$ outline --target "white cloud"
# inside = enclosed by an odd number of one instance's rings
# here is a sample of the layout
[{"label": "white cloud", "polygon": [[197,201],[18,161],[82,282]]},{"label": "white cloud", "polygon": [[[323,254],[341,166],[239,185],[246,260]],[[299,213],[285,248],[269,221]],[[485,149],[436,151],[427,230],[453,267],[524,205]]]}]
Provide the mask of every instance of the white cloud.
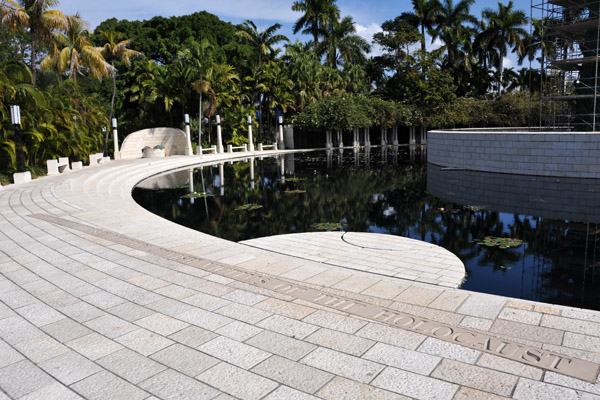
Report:
[{"label": "white cloud", "polygon": [[369,23],[371,24],[365,25],[355,23],[356,33],[370,44],[371,44],[371,51],[368,55],[374,56],[378,56],[382,54],[381,48],[377,44],[372,44],[374,34],[383,31],[380,25],[374,22]]},{"label": "white cloud", "polygon": [[433,42],[427,46],[428,50],[431,51],[438,49],[444,45],[443,41],[439,38],[436,38]]},{"label": "white cloud", "polygon": [[505,69],[512,68],[514,67],[514,63],[510,58],[506,57],[504,57],[503,60],[503,68]]}]

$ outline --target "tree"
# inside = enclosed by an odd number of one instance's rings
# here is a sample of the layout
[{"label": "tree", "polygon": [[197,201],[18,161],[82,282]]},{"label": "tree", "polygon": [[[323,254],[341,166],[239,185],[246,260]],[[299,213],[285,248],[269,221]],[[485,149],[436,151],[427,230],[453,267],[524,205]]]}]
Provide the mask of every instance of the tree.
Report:
[{"label": "tree", "polygon": [[412,0],[413,11],[404,17],[412,17],[412,18],[420,28],[421,36],[421,50],[426,51],[425,35],[426,29],[431,30],[438,17],[442,15],[442,7],[439,0]]},{"label": "tree", "polygon": [[0,7],[0,14],[2,18],[2,24],[9,27],[12,31],[29,29],[30,39],[30,65],[34,85],[36,78],[36,68],[37,58],[40,47],[51,43],[53,33],[57,30],[63,30],[67,28],[67,18],[63,13],[57,10],[48,9],[58,4],[59,0],[2,0]]},{"label": "tree", "polygon": [[68,71],[68,77],[76,83],[78,75],[83,75],[84,71],[94,78],[99,80],[112,74],[114,69],[103,57],[102,48],[98,48],[93,45],[89,39],[90,32],[85,28],[85,23],[78,15],[67,17],[67,27],[65,33],[59,32],[54,32],[54,42],[50,53],[42,60],[41,65],[42,69],[51,68],[56,68],[60,74]]},{"label": "tree", "polygon": [[353,63],[362,64],[366,61],[365,53],[370,52],[370,45],[362,38],[356,34],[354,22],[351,16],[346,16],[340,21],[332,21],[324,33],[324,40],[317,48],[317,54],[321,55],[326,54],[326,65],[332,68],[336,69],[340,66]]},{"label": "tree", "polygon": [[518,50],[522,48],[522,44],[528,34],[523,27],[528,21],[524,12],[520,10],[513,10],[513,1],[509,1],[508,6],[499,2],[497,11],[488,8],[482,11],[482,15],[487,21],[487,29],[481,32],[481,41],[489,45],[498,50],[499,56],[497,63],[497,67],[500,77],[500,83],[498,89],[498,96],[502,95],[503,65],[503,58],[507,56],[508,46]]},{"label": "tree", "polygon": [[331,21],[337,21],[339,18],[340,11],[336,4],[336,0],[297,0],[292,5],[292,10],[305,13],[295,22],[293,30],[294,34],[298,33],[303,27],[302,34],[313,34],[313,44],[316,49],[319,43],[319,37],[328,27]]},{"label": "tree", "polygon": [[[142,56],[142,53],[128,48],[132,40],[121,40],[124,34],[113,30],[99,32],[104,36],[106,42],[102,48],[101,52],[105,60],[111,63],[112,69],[111,75],[113,83],[113,90],[111,98],[111,104],[108,122],[112,120],[114,109],[114,105],[116,93],[116,79],[118,71],[115,67],[115,61],[119,60],[129,67],[132,59],[138,57]],[[106,150],[108,139],[108,129],[106,130],[104,144],[104,153]]]}]

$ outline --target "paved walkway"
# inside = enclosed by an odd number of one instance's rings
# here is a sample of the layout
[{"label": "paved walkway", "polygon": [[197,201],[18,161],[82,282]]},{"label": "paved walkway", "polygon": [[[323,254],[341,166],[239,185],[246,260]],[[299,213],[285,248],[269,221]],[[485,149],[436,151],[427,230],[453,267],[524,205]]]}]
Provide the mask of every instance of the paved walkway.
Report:
[{"label": "paved walkway", "polygon": [[[171,157],[161,160],[122,161],[0,189],[0,398],[47,399],[173,399],[312,399],[463,399],[467,398],[568,399],[600,399],[596,364],[600,362],[600,313],[468,292],[355,270],[228,242],[170,223],[138,207],[131,197],[131,187],[148,175],[197,163],[198,157]],[[210,155],[202,159],[215,161],[221,156]]]}]

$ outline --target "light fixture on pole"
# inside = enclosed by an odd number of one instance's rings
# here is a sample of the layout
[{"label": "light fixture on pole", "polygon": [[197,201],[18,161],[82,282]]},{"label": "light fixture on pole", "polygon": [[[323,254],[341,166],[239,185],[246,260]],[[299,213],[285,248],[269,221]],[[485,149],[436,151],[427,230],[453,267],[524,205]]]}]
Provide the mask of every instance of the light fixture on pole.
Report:
[{"label": "light fixture on pole", "polygon": [[186,142],[186,155],[190,156],[193,155],[191,140],[190,121],[189,114],[185,114],[184,117],[185,126]]},{"label": "light fixture on pole", "polygon": [[247,117],[248,127],[248,135],[249,147],[249,151],[252,152],[254,151],[254,147],[252,131],[252,118],[249,114]]},{"label": "light fixture on pole", "polygon": [[278,141],[278,149],[282,149],[281,150],[285,149],[284,139],[283,128],[283,117],[281,116],[278,117],[279,129],[279,133],[277,143]]},{"label": "light fixture on pole", "polygon": [[11,116],[11,123],[13,124],[15,132],[14,133],[14,138],[16,161],[17,173],[26,172],[25,164],[25,160],[22,141],[21,128],[21,122],[20,107],[17,105],[10,106]]},{"label": "light fixture on pole", "polygon": [[115,160],[120,159],[119,145],[118,141],[117,120],[116,118],[112,118],[111,125],[112,125],[112,129],[114,146],[114,158]]},{"label": "light fixture on pole", "polygon": [[217,151],[218,153],[222,153],[224,152],[224,148],[222,142],[221,122],[220,115],[216,115],[217,131]]},{"label": "light fixture on pole", "polygon": [[10,105],[11,115],[11,121],[13,125],[19,125],[20,127],[21,123],[20,108],[18,105],[12,105],[11,107]]}]

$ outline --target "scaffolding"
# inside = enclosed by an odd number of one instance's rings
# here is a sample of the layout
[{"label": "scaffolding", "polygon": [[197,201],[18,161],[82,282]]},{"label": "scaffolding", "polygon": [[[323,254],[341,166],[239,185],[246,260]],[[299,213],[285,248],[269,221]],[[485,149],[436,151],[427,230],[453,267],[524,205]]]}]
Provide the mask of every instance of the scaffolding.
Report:
[{"label": "scaffolding", "polygon": [[557,129],[569,131],[600,131],[599,94],[598,85],[600,25],[599,10],[600,0],[542,0],[541,3],[531,0],[532,16],[541,20],[541,41],[547,50],[541,56],[541,66],[542,82],[540,102],[540,124],[549,125]]}]

